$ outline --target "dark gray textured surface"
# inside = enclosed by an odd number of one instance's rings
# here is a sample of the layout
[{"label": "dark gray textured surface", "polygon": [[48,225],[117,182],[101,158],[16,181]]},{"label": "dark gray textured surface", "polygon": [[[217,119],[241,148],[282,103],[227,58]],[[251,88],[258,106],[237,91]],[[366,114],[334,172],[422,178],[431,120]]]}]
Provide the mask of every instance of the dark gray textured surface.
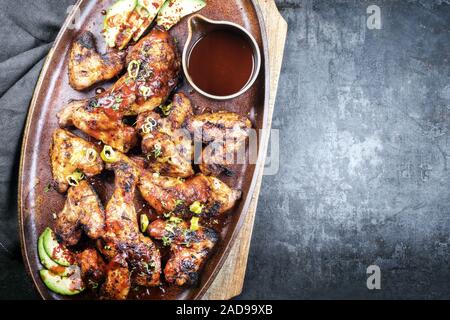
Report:
[{"label": "dark gray textured surface", "polygon": [[[450,6],[448,1],[323,1],[277,0],[280,10],[290,26],[273,128],[280,129],[281,169],[277,175],[265,177],[258,210],[243,298],[309,299],[318,298],[450,298],[449,280],[450,240],[450,183],[448,167],[450,116]],[[12,76],[2,76],[1,161],[1,242],[9,249],[0,248],[0,298],[37,298],[24,272],[15,237],[15,176],[17,168],[11,164],[18,151],[13,142],[20,139],[20,126],[40,64],[30,68],[20,63],[25,76],[4,93],[3,86]],[[46,45],[56,33],[58,21],[63,21],[68,2],[59,8],[55,5],[33,10],[33,17],[26,17],[27,10],[1,10],[0,19],[23,18],[13,22],[13,26],[3,32],[2,48],[9,48],[1,58],[0,69],[9,70],[7,62],[12,55]],[[375,292],[366,290],[366,267],[372,264],[380,265],[382,273],[382,290]],[[369,30],[365,27],[366,9],[371,3],[381,7],[382,30]],[[35,59],[31,66],[42,57],[40,52],[32,51],[30,55]],[[40,26],[35,20],[36,16],[46,17]],[[31,26],[19,22],[32,19]],[[2,6],[14,1],[0,0]],[[15,41],[14,35],[20,35],[20,42]],[[48,0],[41,3],[60,3]]]},{"label": "dark gray textured surface", "polygon": [[[450,298],[450,251],[450,175],[448,169],[450,113],[450,4],[446,1],[280,1],[279,7],[289,26],[287,45],[274,119],[274,128],[280,129],[281,153],[281,168],[278,175],[265,177],[258,210],[243,298]],[[366,267],[372,264],[380,265],[382,275],[382,289],[376,292],[366,289]],[[381,7],[382,30],[368,30],[365,26],[366,9],[371,3]]]}]

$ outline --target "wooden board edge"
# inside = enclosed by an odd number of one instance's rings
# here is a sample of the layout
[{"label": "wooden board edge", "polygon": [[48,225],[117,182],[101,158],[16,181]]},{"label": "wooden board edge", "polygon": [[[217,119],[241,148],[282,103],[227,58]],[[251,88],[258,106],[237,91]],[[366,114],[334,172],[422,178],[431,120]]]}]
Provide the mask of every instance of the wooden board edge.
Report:
[{"label": "wooden board edge", "polygon": [[[249,209],[248,213],[236,242],[230,252],[228,257],[219,273],[207,292],[203,295],[203,300],[227,300],[236,297],[242,293],[246,271],[251,239],[256,212],[262,180],[263,170],[260,170],[255,189]],[[268,37],[270,68],[270,87],[269,108],[268,127],[271,128],[272,118],[276,100],[276,96],[283,58],[288,26],[286,22],[279,12],[274,0],[258,0],[265,22],[266,33]],[[268,141],[266,141],[261,151],[267,154]]]}]

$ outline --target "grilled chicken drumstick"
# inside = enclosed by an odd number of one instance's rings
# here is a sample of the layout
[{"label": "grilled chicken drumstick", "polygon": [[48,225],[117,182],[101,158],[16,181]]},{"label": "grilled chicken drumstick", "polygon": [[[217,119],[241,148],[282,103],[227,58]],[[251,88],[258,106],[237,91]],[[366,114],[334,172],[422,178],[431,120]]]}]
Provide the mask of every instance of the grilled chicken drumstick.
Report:
[{"label": "grilled chicken drumstick", "polygon": [[[107,275],[107,279],[103,289],[107,297],[118,299],[126,297],[125,278],[131,278],[132,282],[138,285],[148,287],[159,285],[160,279],[161,264],[159,251],[151,240],[140,233],[137,220],[137,216],[134,204],[135,191],[139,176],[139,172],[134,166],[127,162],[120,159],[118,161],[110,165],[115,174],[115,190],[106,207],[106,223],[105,234],[103,238],[104,245],[101,248],[102,253],[109,258],[110,262]],[[116,282],[121,283],[119,291],[114,284]],[[124,270],[129,270],[129,274]]]}]

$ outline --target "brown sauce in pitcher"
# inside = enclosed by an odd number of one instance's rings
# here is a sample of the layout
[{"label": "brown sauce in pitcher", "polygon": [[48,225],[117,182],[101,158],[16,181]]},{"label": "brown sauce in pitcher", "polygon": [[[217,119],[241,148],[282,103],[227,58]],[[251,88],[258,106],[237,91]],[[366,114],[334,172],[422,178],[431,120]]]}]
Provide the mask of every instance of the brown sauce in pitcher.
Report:
[{"label": "brown sauce in pitcher", "polygon": [[245,35],[230,29],[224,28],[208,33],[197,41],[193,46],[189,55],[187,68],[192,81],[203,91],[212,95],[221,96],[226,96],[234,94],[240,91],[250,80],[252,76],[255,64],[252,46],[250,42]]}]

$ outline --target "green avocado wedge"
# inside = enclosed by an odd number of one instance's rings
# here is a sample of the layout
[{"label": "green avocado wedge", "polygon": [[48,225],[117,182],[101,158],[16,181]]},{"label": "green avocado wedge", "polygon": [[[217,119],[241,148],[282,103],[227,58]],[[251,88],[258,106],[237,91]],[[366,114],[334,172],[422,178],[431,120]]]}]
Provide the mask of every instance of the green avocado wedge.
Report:
[{"label": "green avocado wedge", "polygon": [[69,276],[74,273],[74,268],[70,267],[65,267],[58,264],[51,259],[48,255],[44,248],[44,240],[43,240],[45,232],[39,237],[38,244],[38,253],[40,260],[42,264],[46,269],[50,270],[55,274],[62,276]]},{"label": "green avocado wedge", "polygon": [[39,272],[42,280],[47,287],[55,293],[67,296],[71,296],[76,295],[80,293],[85,289],[81,279],[80,275],[75,274],[70,277],[63,277],[55,274],[48,270],[43,269]]},{"label": "green avocado wedge", "polygon": [[167,30],[171,29],[175,25],[184,17],[200,10],[206,6],[206,0],[167,0],[162,7],[159,13],[156,21],[158,26],[161,26]]},{"label": "green avocado wedge", "polygon": [[53,261],[62,266],[67,267],[73,264],[73,254],[64,246],[57,241],[55,234],[50,228],[46,228],[46,229],[41,236],[43,237],[43,246],[47,254]]},{"label": "green avocado wedge", "polygon": [[106,43],[110,47],[114,47],[117,45],[118,39],[120,35],[123,30],[127,30],[127,26],[128,20],[137,5],[137,0],[117,0],[108,10],[104,20],[104,35]]},{"label": "green avocado wedge", "polygon": [[133,32],[133,40],[137,42],[140,38],[152,23],[155,18],[165,2],[164,0],[138,0],[138,5],[136,10],[142,10],[142,12],[145,12],[145,15],[141,15],[142,17],[142,23],[137,26]]}]

